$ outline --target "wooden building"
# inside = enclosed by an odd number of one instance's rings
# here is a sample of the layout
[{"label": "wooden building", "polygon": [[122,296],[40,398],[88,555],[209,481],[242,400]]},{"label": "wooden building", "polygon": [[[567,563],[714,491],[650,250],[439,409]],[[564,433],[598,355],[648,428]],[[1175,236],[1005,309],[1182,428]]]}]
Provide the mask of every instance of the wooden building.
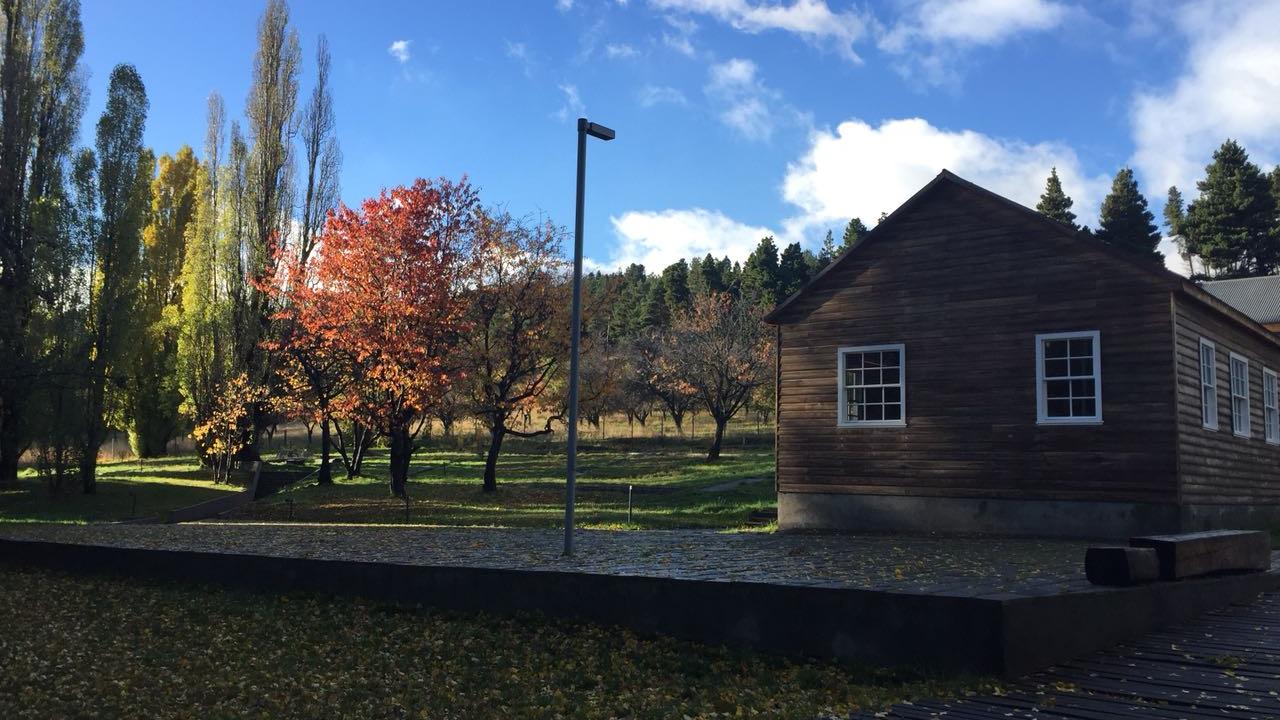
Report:
[{"label": "wooden building", "polygon": [[1280,411],[1277,407],[1280,339],[1260,323],[1195,283],[944,171],[766,318],[777,329],[777,482],[780,527],[1106,536],[1219,527],[1262,527],[1280,519]]}]

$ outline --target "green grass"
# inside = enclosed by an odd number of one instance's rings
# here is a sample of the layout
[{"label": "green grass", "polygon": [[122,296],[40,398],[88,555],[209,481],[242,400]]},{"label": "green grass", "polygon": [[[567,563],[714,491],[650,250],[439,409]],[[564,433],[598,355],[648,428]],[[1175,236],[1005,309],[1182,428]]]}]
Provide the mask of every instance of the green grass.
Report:
[{"label": "green grass", "polygon": [[990,681],[939,678],[918,673],[817,662],[795,662],[535,615],[508,617],[389,606],[365,601],[295,594],[277,595],[104,576],[83,577],[0,566],[0,608],[5,628],[0,653],[0,717],[223,718],[629,718],[838,717],[904,700],[951,695],[971,689],[993,689]]},{"label": "green grass", "polygon": [[135,516],[156,515],[160,512],[209,500],[240,488],[212,483],[207,470],[201,469],[193,458],[104,463],[99,466],[96,494],[87,496],[79,492],[78,486],[58,496],[53,495],[31,470],[23,470],[16,487],[0,488],[0,522],[49,522],[82,523],[120,520]]},{"label": "green grass", "polygon": [[[365,463],[365,477],[346,480],[339,469],[333,487],[303,486],[256,503],[233,516],[240,520],[368,523],[394,523],[555,528],[563,523],[565,460],[561,446],[513,445],[499,459],[498,492],[485,494],[481,488],[484,459],[479,453],[438,450],[418,451],[411,467],[409,490],[411,501],[407,520],[403,502],[390,496],[387,484],[387,454],[376,450]],[[718,462],[708,463],[702,454],[679,445],[666,447],[620,441],[587,447],[580,455],[575,521],[582,527],[606,529],[743,528],[751,512],[774,505],[772,452],[761,449],[729,449]],[[706,488],[732,480],[766,478],[728,490],[704,492]],[[627,486],[631,486],[632,514],[630,524],[627,518]]]},{"label": "green grass", "polygon": [[[409,490],[411,501],[407,519],[403,502],[390,496],[388,485],[388,452],[373,449],[363,468],[364,476],[348,480],[335,458],[335,485],[321,488],[310,481],[235,512],[234,520],[554,528],[563,523],[565,457],[563,444],[537,441],[509,441],[499,461],[497,493],[481,492],[484,457],[479,451],[427,448],[417,451],[411,464]],[[620,438],[582,446],[575,518],[581,527],[603,529],[711,528],[743,530],[751,512],[774,505],[772,452],[757,445],[729,444],[719,462],[706,462],[701,443]],[[193,457],[101,463],[97,495],[85,496],[74,490],[53,498],[31,471],[25,471],[16,489],[0,490],[0,522],[97,522],[155,514],[210,499],[240,488],[214,484]],[[707,488],[730,480],[765,479],[725,490],[704,493]],[[632,515],[628,523],[628,486],[631,490]]]}]

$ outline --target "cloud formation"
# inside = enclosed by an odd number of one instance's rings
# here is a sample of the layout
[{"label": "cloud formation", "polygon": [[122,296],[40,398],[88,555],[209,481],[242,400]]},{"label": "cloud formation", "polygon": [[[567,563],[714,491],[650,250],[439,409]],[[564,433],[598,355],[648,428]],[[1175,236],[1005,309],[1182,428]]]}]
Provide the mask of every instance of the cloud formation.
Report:
[{"label": "cloud formation", "polygon": [[743,261],[763,236],[774,234],[770,229],[738,222],[717,211],[693,208],[656,211],[632,211],[610,218],[618,241],[615,252],[607,263],[591,263],[595,268],[621,268],[633,263],[643,264],[650,271],[657,272],[683,258],[700,257],[710,253],[718,258],[726,256]]},{"label": "cloud formation", "polygon": [[405,64],[411,59],[410,48],[411,40],[394,40],[386,51],[401,64]]},{"label": "cloud formation", "polygon": [[571,119],[583,116],[585,113],[585,106],[580,97],[577,87],[572,84],[562,84],[558,86],[564,96],[564,103],[555,115],[560,121],[565,122]]},{"label": "cloud formation", "polygon": [[781,3],[755,2],[748,0],[650,0],[650,4],[659,10],[689,14],[705,15],[739,30],[753,34],[769,31],[789,32],[821,46],[829,47],[850,61],[861,62],[853,46],[867,34],[868,18],[853,11],[834,12],[824,0],[795,0]]},{"label": "cloud formation", "polygon": [[673,87],[665,86],[646,85],[642,87],[638,93],[637,99],[642,108],[649,108],[662,104],[687,105],[687,99],[681,91]]},{"label": "cloud formation", "polygon": [[1176,23],[1190,44],[1184,69],[1167,90],[1138,93],[1133,103],[1131,118],[1135,148],[1132,163],[1146,184],[1149,198],[1162,196],[1169,185],[1177,185],[1186,196],[1195,197],[1195,181],[1200,179],[1213,151],[1227,138],[1235,138],[1264,166],[1280,159],[1280,44],[1280,0],[1247,3],[1199,2],[1183,7]]}]

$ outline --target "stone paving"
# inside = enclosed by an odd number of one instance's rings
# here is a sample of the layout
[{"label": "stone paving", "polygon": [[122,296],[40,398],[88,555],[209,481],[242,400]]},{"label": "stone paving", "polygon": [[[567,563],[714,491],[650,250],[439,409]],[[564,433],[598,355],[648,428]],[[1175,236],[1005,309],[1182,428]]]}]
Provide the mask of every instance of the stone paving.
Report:
[{"label": "stone paving", "polygon": [[723,533],[711,531],[580,531],[577,537],[577,554],[570,559],[560,555],[563,531],[488,528],[398,527],[352,525],[209,523],[168,525],[0,525],[0,538],[24,539],[154,549],[172,549],[309,558],[544,571],[553,571],[878,590],[936,595],[1001,598],[1092,590],[1082,574],[1085,542],[1068,540],[807,534]]}]

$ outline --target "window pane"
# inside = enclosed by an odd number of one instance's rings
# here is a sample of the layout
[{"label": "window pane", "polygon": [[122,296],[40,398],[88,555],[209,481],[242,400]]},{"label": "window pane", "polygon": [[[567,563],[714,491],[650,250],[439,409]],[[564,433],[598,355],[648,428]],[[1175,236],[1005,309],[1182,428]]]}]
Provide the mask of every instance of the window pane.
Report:
[{"label": "window pane", "polygon": [[877,385],[881,384],[881,370],[864,370],[862,375],[864,375],[862,384],[869,385]]},{"label": "window pane", "polygon": [[1049,340],[1044,342],[1044,356],[1047,358],[1065,358],[1068,354],[1068,342],[1065,340]]},{"label": "window pane", "polygon": [[889,402],[896,403],[901,401],[901,389],[898,387],[889,387],[884,389],[884,401]]},{"label": "window pane", "polygon": [[845,362],[847,369],[858,369],[862,367],[862,353],[847,353]]},{"label": "window pane", "polygon": [[1088,399],[1076,399],[1072,400],[1072,415],[1076,417],[1091,417],[1095,415],[1095,401],[1092,398]]},{"label": "window pane", "polygon": [[884,399],[882,389],[878,387],[866,388],[866,401],[869,403],[881,403]]},{"label": "window pane", "polygon": [[1086,380],[1076,380],[1070,381],[1071,387],[1071,395],[1076,398],[1085,397],[1093,397],[1095,387],[1094,380],[1090,379]]},{"label": "window pane", "polygon": [[883,406],[879,405],[868,405],[865,409],[866,411],[865,420],[874,421],[883,419]]},{"label": "window pane", "polygon": [[901,420],[901,404],[888,404],[884,406],[884,420]]},{"label": "window pane", "polygon": [[1070,417],[1070,401],[1065,399],[1058,400],[1047,400],[1047,417]]},{"label": "window pane", "polygon": [[899,366],[899,353],[895,349],[890,351],[885,351],[881,354],[882,362],[885,367],[895,367]]},{"label": "window pane", "polygon": [[1070,396],[1070,381],[1062,380],[1046,381],[1046,397],[1051,398],[1065,398]]},{"label": "window pane", "polygon": [[865,391],[861,388],[856,388],[854,391],[854,402],[858,404],[863,404],[865,401]]},{"label": "window pane", "polygon": [[899,369],[895,367],[895,368],[886,369],[881,371],[882,379],[882,384],[895,384],[899,383]]},{"label": "window pane", "polygon": [[845,377],[845,382],[846,386],[851,386],[859,384],[860,375],[860,371],[854,370],[846,370]]},{"label": "window pane", "polygon": [[1068,375],[1069,365],[1067,360],[1047,360],[1045,363],[1045,377],[1064,377]]},{"label": "window pane", "polygon": [[1070,348],[1070,354],[1072,358],[1087,357],[1092,357],[1092,338],[1073,338],[1069,340]]},{"label": "window pane", "polygon": [[1091,376],[1093,373],[1093,362],[1091,358],[1074,358],[1070,360],[1070,374],[1074,376]]},{"label": "window pane", "polygon": [[877,368],[881,366],[880,357],[880,353],[877,352],[863,353],[863,367],[868,368]]}]

